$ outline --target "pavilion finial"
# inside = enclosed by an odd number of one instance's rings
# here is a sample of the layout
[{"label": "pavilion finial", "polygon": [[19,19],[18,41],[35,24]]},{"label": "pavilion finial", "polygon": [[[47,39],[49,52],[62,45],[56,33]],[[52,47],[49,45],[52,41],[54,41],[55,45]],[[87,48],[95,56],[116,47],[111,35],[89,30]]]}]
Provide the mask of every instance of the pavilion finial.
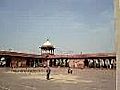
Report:
[{"label": "pavilion finial", "polygon": [[48,41],[49,41],[48,37],[47,40]]}]

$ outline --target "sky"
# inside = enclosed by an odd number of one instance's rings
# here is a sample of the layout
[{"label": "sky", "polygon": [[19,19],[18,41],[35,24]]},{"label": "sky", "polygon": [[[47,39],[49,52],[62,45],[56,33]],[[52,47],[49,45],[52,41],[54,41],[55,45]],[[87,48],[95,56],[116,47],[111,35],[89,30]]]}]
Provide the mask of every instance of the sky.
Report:
[{"label": "sky", "polygon": [[40,53],[40,49],[38,48],[47,40],[45,39],[49,39],[51,43],[55,46],[56,50],[56,53],[60,54],[69,53],[76,53],[78,54],[82,52],[85,53],[91,53],[110,52],[114,52],[115,48],[114,42],[115,42],[114,38],[115,34],[114,29],[114,11],[113,0],[0,0],[0,50],[7,50],[12,49],[13,51],[38,54]]}]

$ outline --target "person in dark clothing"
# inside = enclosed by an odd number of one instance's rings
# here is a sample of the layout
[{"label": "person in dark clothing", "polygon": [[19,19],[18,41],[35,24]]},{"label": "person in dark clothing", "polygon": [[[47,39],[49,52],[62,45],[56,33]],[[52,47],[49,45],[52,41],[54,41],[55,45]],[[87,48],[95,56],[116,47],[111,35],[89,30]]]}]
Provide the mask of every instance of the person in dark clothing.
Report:
[{"label": "person in dark clothing", "polygon": [[70,71],[71,75],[73,71],[71,68]]},{"label": "person in dark clothing", "polygon": [[71,73],[72,75],[72,70],[69,66],[68,70],[68,74]]},{"label": "person in dark clothing", "polygon": [[47,75],[46,79],[49,80],[51,79],[49,78],[51,70],[48,66],[46,71]]},{"label": "person in dark clothing", "polygon": [[68,69],[68,75],[70,72],[70,66]]}]

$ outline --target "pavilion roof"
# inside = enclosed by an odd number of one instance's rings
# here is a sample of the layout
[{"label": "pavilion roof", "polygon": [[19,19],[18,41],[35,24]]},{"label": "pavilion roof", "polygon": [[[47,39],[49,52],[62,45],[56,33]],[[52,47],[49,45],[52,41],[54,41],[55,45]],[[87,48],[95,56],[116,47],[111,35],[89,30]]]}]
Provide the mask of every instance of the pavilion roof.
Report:
[{"label": "pavilion roof", "polygon": [[49,41],[49,39],[47,39],[47,41],[40,47],[43,48],[54,48],[53,44]]}]

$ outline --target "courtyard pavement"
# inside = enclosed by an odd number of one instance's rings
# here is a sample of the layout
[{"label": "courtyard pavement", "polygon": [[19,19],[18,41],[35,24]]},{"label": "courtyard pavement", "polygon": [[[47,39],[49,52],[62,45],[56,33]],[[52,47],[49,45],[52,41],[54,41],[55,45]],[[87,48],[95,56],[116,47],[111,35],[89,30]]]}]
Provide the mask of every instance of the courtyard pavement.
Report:
[{"label": "courtyard pavement", "polygon": [[51,68],[51,71],[50,80],[46,80],[46,74],[45,70],[42,72],[32,72],[34,73],[28,72],[12,72],[8,69],[10,68],[0,68],[0,90],[116,90],[116,70],[109,70],[103,69],[105,70],[93,69],[73,69],[73,74],[67,74],[67,68]]}]

